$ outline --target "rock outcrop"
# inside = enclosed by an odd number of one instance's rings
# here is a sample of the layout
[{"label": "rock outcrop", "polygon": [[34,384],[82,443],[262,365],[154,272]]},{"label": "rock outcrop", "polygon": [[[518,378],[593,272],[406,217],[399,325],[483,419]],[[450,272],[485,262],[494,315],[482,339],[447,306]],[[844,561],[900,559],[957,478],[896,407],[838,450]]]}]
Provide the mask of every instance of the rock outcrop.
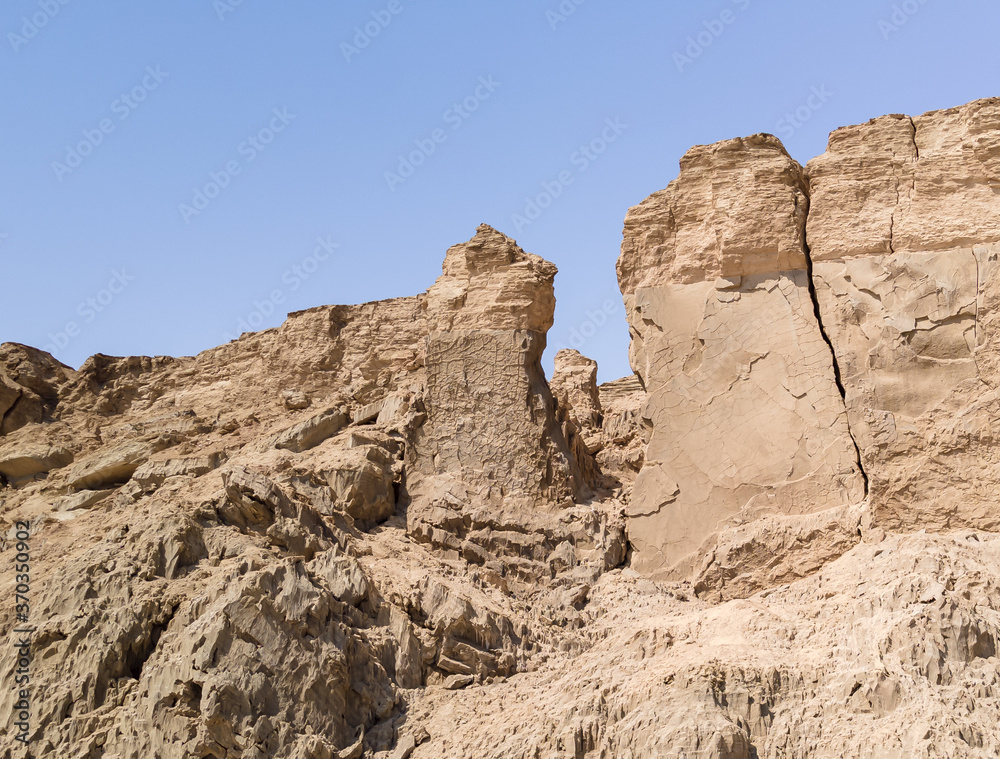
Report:
[{"label": "rock outcrop", "polygon": [[862,501],[865,488],[842,399],[836,384],[832,356],[814,312],[804,239],[808,197],[804,172],[773,136],[760,135],[692,149],[681,162],[681,175],[665,190],[655,194],[627,214],[618,273],[632,335],[630,359],[649,396],[642,415],[652,426],[643,466],[635,482],[627,512],[634,569],[657,579],[683,579],[708,570],[718,575],[714,586],[733,579],[743,591],[755,581],[738,578],[771,560],[765,545],[718,573],[712,566],[719,537],[747,522],[774,515],[793,518]]},{"label": "rock outcrop", "polygon": [[[597,364],[576,351],[560,351],[549,384],[540,365],[554,311],[554,266],[488,226],[447,251],[441,277],[422,295],[357,305],[318,307],[194,357],[92,357],[77,371],[26,345],[0,345],[0,582],[0,759],[236,759],[491,759],[695,757],[706,759],[985,758],[1000,756],[1000,532],[993,502],[1000,491],[996,431],[1000,425],[1000,269],[1000,99],[914,117],[889,116],[833,133],[827,153],[801,168],[773,136],[758,135],[689,150],[676,180],[628,212],[618,274],[627,311],[634,375],[597,386]],[[27,696],[11,685],[28,670]]]},{"label": "rock outcrop", "polygon": [[1000,290],[1000,101],[990,100],[916,117],[888,116],[832,133],[827,152],[807,165],[813,201],[807,228],[820,315],[838,359],[852,432],[859,446],[872,489],[871,524],[888,530],[969,527],[996,530],[1000,523],[995,501],[1000,490],[1000,469],[995,454],[1000,426],[997,301]]}]

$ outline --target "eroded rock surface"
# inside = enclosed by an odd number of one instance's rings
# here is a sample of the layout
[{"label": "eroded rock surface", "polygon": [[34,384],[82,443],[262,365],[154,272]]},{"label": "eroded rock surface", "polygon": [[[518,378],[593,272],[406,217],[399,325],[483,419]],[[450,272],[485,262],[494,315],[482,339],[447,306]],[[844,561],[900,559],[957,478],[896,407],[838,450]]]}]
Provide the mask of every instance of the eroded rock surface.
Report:
[{"label": "eroded rock surface", "polygon": [[803,239],[808,200],[804,174],[774,137],[760,135],[692,149],[681,162],[681,176],[628,213],[618,271],[632,335],[631,361],[649,396],[642,413],[652,426],[643,466],[635,481],[627,512],[634,569],[659,579],[681,579],[708,571],[719,536],[745,522],[770,515],[799,516],[862,501],[864,485],[841,396],[836,385],[832,356],[814,313]]},{"label": "eroded rock surface", "polygon": [[836,354],[846,392],[848,414],[872,487],[872,523],[886,529],[942,529],[967,525],[992,530],[999,526],[996,504],[1000,471],[995,459],[1000,410],[996,305],[1000,279],[997,262],[1000,251],[1000,101],[989,100],[917,117],[888,116],[832,133],[827,152],[807,164],[813,198],[808,227],[820,313]]},{"label": "eroded rock surface", "polygon": [[[15,572],[0,571],[0,759],[188,759],[500,759],[698,757],[705,759],[991,759],[1000,753],[1000,546],[995,528],[998,325],[996,188],[1000,187],[1000,100],[914,117],[890,116],[833,133],[829,151],[802,170],[773,137],[762,135],[691,149],[676,180],[629,212],[618,272],[628,312],[634,375],[597,386],[595,363],[575,351],[558,353],[550,387],[539,363],[553,315],[555,267],[489,227],[447,252],[441,278],[423,295],[351,306],[325,306],[291,314],[285,323],[189,358],[92,356],[77,372],[26,345],[0,345],[0,563],[12,567],[25,523],[32,563],[29,619],[17,616]],[[31,624],[30,750],[13,737],[17,627]]]}]

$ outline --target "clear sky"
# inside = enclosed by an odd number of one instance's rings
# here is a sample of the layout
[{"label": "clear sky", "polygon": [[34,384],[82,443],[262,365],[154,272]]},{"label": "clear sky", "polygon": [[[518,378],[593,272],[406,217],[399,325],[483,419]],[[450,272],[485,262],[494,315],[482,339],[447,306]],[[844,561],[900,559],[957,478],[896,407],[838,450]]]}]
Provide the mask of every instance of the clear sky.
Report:
[{"label": "clear sky", "polygon": [[0,339],[45,347],[76,368],[92,353],[188,355],[219,344],[245,330],[278,325],[287,312],[323,304],[360,302],[423,292],[438,276],[445,251],[487,222],[558,266],[556,323],[549,335],[548,372],[554,349],[571,344],[599,361],[601,382],[628,374],[628,334],[614,272],[625,212],[676,177],[678,160],[691,145],[760,132],[776,133],[801,163],[824,150],[829,130],[887,113],[919,113],[998,94],[1000,5],[991,1],[822,2],[737,0],[686,3],[639,0],[357,1],[178,0],[158,3],[69,0],[6,0],[0,10]]}]

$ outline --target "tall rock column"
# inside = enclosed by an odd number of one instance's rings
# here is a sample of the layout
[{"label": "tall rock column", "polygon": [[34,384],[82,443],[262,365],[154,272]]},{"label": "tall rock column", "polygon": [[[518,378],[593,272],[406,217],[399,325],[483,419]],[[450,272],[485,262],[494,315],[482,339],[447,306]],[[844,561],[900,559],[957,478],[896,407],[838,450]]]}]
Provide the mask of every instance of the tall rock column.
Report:
[{"label": "tall rock column", "polygon": [[[679,178],[628,212],[617,270],[631,330],[630,359],[648,394],[643,416],[653,425],[644,464],[636,480],[627,514],[634,569],[659,579],[710,578],[716,588],[737,578],[743,584],[732,593],[749,592],[764,581],[740,576],[774,565],[768,546],[743,538],[742,548],[724,549],[745,526],[765,517],[795,518],[863,500],[864,485],[828,346],[816,318],[810,293],[804,235],[808,201],[802,170],[772,135],[758,135],[691,149],[682,159]],[[833,552],[845,550],[856,537],[856,527],[827,547]],[[814,538],[822,529],[803,530]]]},{"label": "tall rock column", "polygon": [[580,486],[579,474],[556,419],[553,400],[540,363],[553,318],[555,303],[553,284],[557,267],[537,256],[525,253],[510,238],[483,224],[472,240],[448,249],[441,276],[427,292],[428,335],[426,356],[428,417],[418,447],[423,475],[450,475],[477,500],[499,502],[512,498],[557,501],[573,497]]},{"label": "tall rock column", "polygon": [[812,199],[807,231],[821,316],[836,353],[846,391],[848,415],[870,478],[873,523],[887,529],[936,529],[964,526],[993,530],[1000,528],[1000,465],[996,454],[1000,424],[1000,267],[1000,100],[994,98],[913,118],[893,114],[833,132],[826,153],[807,164]]}]

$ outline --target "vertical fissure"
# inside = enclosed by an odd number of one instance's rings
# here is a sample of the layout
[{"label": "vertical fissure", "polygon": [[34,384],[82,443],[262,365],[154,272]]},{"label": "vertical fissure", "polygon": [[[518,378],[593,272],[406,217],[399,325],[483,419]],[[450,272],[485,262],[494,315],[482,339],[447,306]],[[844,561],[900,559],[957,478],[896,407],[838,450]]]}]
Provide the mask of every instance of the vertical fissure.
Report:
[{"label": "vertical fissure", "polygon": [[[845,415],[848,432],[855,450],[857,466],[863,480],[864,494],[867,499],[869,492],[869,479],[863,463],[861,451],[851,429],[850,420],[847,410],[846,388],[844,384],[835,349],[824,325],[815,284],[812,255],[807,239],[806,232],[807,223],[803,223],[802,232],[802,243],[806,261],[807,285],[820,335],[830,351],[835,383],[844,403]],[[808,221],[809,206],[807,206],[806,216]]]}]

